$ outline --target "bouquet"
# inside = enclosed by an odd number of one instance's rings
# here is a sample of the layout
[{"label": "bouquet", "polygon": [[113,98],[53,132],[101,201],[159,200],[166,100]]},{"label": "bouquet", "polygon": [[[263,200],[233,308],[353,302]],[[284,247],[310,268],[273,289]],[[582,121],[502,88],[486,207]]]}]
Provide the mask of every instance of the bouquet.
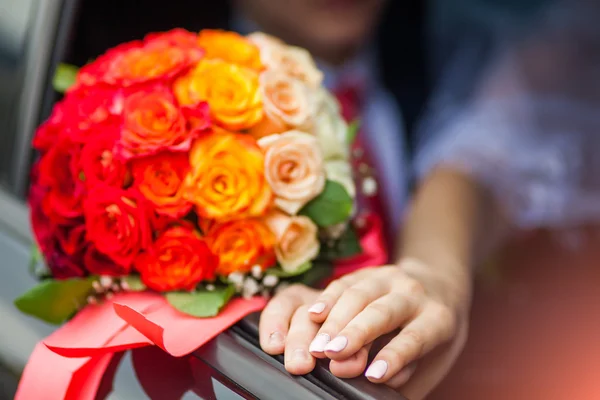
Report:
[{"label": "bouquet", "polygon": [[25,312],[53,323],[63,323],[81,307],[123,290],[149,290],[162,293],[174,308],[197,317],[212,317],[236,294],[248,297],[258,294],[268,295],[282,282],[313,277],[317,266],[322,274],[333,259],[351,255],[359,249],[348,223],[352,213],[354,190],[348,156],[349,145],[348,126],[341,117],[336,101],[321,85],[322,75],[306,50],[289,46],[272,37],[259,33],[244,37],[231,32],[206,30],[198,34],[179,30],[147,36],[144,40],[119,45],[80,70],[72,86],[34,137],[34,147],[42,154],[34,169],[30,196],[33,230],[48,269],[41,284],[15,302]]},{"label": "bouquet", "polygon": [[[133,343],[157,344],[167,349],[166,342],[121,308],[121,326],[105,313],[107,307],[126,306],[148,319],[156,304],[169,305],[160,329],[178,326],[174,320],[225,321],[207,330],[181,354],[191,351],[241,317],[265,305],[256,296],[269,296],[274,290],[292,282],[315,283],[329,275],[334,261],[358,254],[362,249],[350,223],[353,214],[355,193],[348,149],[357,125],[346,125],[335,98],[322,86],[322,76],[308,52],[259,32],[245,37],[232,32],[205,29],[198,34],[178,29],[115,47],[77,71],[64,96],[35,134],[33,145],[41,154],[33,169],[29,199],[33,229],[45,268],[36,272],[42,282],[15,301],[21,311],[51,323],[69,323],[44,342],[45,348],[36,350],[29,363],[34,366],[36,353],[52,351],[61,356],[87,360]],[[99,337],[94,327],[103,325],[106,337]],[[122,333],[134,327],[144,336],[129,334]],[[93,344],[77,341],[94,336]],[[105,327],[114,321],[113,331]]]}]

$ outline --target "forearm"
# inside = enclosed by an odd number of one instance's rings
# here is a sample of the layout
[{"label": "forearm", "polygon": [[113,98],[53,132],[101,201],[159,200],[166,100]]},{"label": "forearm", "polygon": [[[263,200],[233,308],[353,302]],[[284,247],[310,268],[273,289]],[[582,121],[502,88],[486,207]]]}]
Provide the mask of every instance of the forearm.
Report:
[{"label": "forearm", "polygon": [[[444,168],[438,168],[423,182],[415,197],[411,206],[400,243],[401,255],[399,262],[403,262],[407,272],[420,278],[446,283],[458,287],[459,295],[468,297],[468,287],[470,283],[474,265],[480,263],[498,244],[508,233],[508,225],[502,216],[490,193],[466,175]],[[405,260],[416,260],[415,264]]]}]

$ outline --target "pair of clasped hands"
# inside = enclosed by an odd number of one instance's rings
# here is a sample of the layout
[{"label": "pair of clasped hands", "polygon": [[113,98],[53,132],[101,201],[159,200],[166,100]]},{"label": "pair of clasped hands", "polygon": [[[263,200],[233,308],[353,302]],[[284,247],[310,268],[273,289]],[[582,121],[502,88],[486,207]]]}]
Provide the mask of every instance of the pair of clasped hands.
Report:
[{"label": "pair of clasped hands", "polygon": [[[269,303],[262,313],[260,324],[260,342],[263,350],[272,355],[284,354],[285,366],[288,372],[299,375],[308,373],[314,369],[317,358],[328,358],[331,373],[341,378],[351,378],[364,374],[372,383],[384,383],[412,399],[422,398],[444,377],[463,347],[467,330],[465,313],[456,299],[456,284],[433,274],[423,273],[427,270],[417,260],[406,260],[397,265],[362,269],[334,281],[321,291],[301,285],[291,286],[278,293]],[[385,344],[375,344],[385,336]]]}]

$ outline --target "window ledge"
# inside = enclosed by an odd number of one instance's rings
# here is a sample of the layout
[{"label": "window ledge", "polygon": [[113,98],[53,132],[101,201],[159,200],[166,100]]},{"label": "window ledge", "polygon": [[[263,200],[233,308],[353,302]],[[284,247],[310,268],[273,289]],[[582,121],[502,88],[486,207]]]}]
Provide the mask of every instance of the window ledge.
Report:
[{"label": "window ledge", "polygon": [[9,232],[14,235],[20,240],[25,242],[25,244],[29,244],[33,243],[33,235],[31,229],[28,208],[24,201],[18,199],[0,188],[0,229]]}]

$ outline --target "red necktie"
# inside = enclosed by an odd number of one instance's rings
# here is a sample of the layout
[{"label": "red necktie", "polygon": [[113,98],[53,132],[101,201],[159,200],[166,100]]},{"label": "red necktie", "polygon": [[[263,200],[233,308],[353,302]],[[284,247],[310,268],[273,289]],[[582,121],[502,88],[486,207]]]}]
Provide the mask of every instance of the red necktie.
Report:
[{"label": "red necktie", "polygon": [[[354,269],[369,266],[377,266],[388,262],[388,253],[386,237],[386,223],[389,224],[389,220],[386,216],[386,211],[381,194],[376,167],[375,158],[369,145],[369,141],[374,139],[367,137],[365,125],[361,123],[360,128],[352,145],[351,152],[351,160],[357,192],[358,211],[354,222],[360,236],[363,254],[338,263],[338,267],[343,268],[343,273],[347,273]],[[364,92],[364,86],[350,82],[339,86],[334,92],[340,104],[343,117],[350,123],[356,121],[360,123],[361,111],[363,107]]]}]

